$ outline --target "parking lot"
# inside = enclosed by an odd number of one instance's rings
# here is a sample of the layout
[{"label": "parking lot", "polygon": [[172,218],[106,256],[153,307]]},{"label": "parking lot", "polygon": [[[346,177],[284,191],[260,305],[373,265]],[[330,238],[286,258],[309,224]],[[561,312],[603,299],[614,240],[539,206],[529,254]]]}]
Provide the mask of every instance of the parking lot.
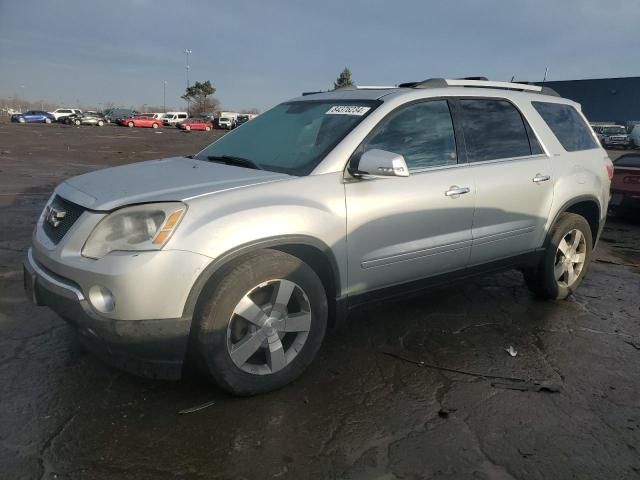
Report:
[{"label": "parking lot", "polygon": [[[565,302],[536,301],[525,287],[520,273],[513,271],[447,287],[399,301],[370,306],[354,312],[345,328],[328,336],[318,358],[297,382],[276,392],[252,398],[232,398],[195,374],[179,382],[148,381],[107,367],[81,349],[71,329],[49,309],[31,306],[22,292],[22,262],[29,245],[34,222],[55,185],[67,177],[116,164],[194,153],[224,133],[219,130],[187,133],[171,128],[156,130],[106,126],[25,125],[0,123],[0,434],[0,477],[10,479],[157,479],[322,478],[349,479],[441,478],[462,479],[640,479],[640,222],[630,218],[609,219],[588,274],[578,293]],[[205,408],[184,415],[177,412],[211,403]]]}]

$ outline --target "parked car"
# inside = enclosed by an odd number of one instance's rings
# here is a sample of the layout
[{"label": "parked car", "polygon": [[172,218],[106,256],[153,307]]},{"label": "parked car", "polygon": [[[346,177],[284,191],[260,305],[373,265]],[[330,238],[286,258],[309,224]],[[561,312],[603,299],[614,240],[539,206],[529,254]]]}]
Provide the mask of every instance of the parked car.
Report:
[{"label": "parked car", "polygon": [[628,213],[640,211],[640,154],[636,153],[627,153],[619,157],[613,162],[614,168],[614,172],[611,187],[611,199],[609,205],[610,212],[619,213]]},{"label": "parked car", "polygon": [[234,128],[236,128],[249,121],[250,119],[251,118],[247,115],[238,115],[238,116],[235,123]]},{"label": "parked car", "polygon": [[31,110],[23,113],[18,113],[11,116],[11,122],[24,123],[45,123],[49,124],[55,121],[55,117],[51,114],[44,111]]},{"label": "parked car", "polygon": [[67,118],[69,124],[73,124],[77,126],[84,125],[89,125],[102,126],[107,123],[103,114],[95,112],[87,112],[80,115],[71,116]]},{"label": "parked car", "polygon": [[222,117],[218,118],[218,127],[222,129],[232,130],[235,126],[235,119],[227,117]]},{"label": "parked car", "polygon": [[131,127],[152,128],[156,129],[162,127],[163,124],[161,120],[158,119],[151,116],[143,115],[135,115],[137,116],[127,118],[123,118],[120,123],[124,126]]},{"label": "parked car", "polygon": [[165,126],[175,125],[175,124],[184,120],[188,118],[188,112],[166,112],[162,120]]},{"label": "parked car", "polygon": [[484,81],[434,79],[393,88],[359,89],[354,87],[300,97],[280,104],[190,158],[178,157],[121,166],[73,177],[57,187],[37,222],[25,265],[25,289],[36,304],[49,306],[80,331],[84,344],[110,362],[141,374],[178,378],[188,351],[220,386],[237,395],[251,395],[279,388],[298,377],[317,355],[328,325],[340,324],[349,310],[370,301],[379,301],[442,283],[500,269],[520,268],[530,289],[543,299],[565,299],[581,285],[605,221],[613,166],[580,111],[580,105],[539,86]]},{"label": "parked car", "polygon": [[192,130],[196,130],[211,131],[211,122],[206,118],[189,118],[183,121],[176,124],[176,126],[180,129],[188,131]]},{"label": "parked car", "polygon": [[611,125],[609,126],[602,126],[600,130],[602,145],[606,148],[622,147],[624,149],[633,148],[633,142],[631,136],[627,134],[626,127],[619,125]]},{"label": "parked car", "polygon": [[114,109],[109,109],[104,112],[106,120],[111,123],[120,124],[123,118],[129,118],[139,114],[140,113],[136,111],[131,109],[118,108]]},{"label": "parked car", "polygon": [[54,116],[55,120],[55,121],[59,121],[60,119],[71,115],[78,114],[82,114],[82,110],[81,109],[73,108],[59,108],[50,113]]}]

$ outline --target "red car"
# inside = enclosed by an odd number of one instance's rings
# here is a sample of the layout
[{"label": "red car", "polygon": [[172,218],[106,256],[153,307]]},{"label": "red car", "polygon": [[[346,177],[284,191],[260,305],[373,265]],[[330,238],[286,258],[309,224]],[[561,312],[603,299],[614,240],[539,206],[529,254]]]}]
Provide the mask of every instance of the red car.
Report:
[{"label": "red car", "polygon": [[206,118],[189,118],[177,124],[177,127],[183,130],[189,131],[192,130],[196,130],[211,131],[211,122]]},{"label": "red car", "polygon": [[627,212],[631,213],[632,210],[640,211],[640,154],[636,153],[629,153],[621,156],[613,162],[614,168],[614,172],[611,187],[611,197],[609,205],[610,209],[615,212]]},{"label": "red car", "polygon": [[131,117],[123,118],[120,123],[124,126],[127,126],[131,128],[136,127],[159,128],[163,126],[162,121],[158,119],[151,116],[143,115],[138,115]]}]

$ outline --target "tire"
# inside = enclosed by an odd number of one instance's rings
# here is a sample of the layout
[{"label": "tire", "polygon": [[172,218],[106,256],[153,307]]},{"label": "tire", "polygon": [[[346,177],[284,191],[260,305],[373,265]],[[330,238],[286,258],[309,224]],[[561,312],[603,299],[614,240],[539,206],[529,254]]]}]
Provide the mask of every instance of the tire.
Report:
[{"label": "tire", "polygon": [[45,118],[44,123],[49,124],[53,123],[52,122],[50,118]]},{"label": "tire", "polygon": [[80,126],[81,125],[81,121],[79,120],[75,120],[74,122],[76,126]]},{"label": "tire", "polygon": [[[234,395],[245,396],[268,392],[283,387],[301,375],[317,354],[325,335],[328,313],[326,292],[321,281],[313,269],[296,257],[274,250],[261,250],[246,257],[239,263],[225,271],[223,276],[203,290],[198,311],[196,331],[197,347],[202,366],[218,385]],[[290,300],[285,305],[280,302],[272,303],[276,290]],[[242,317],[250,317],[249,312],[257,313],[250,322]],[[243,316],[237,315],[237,311],[246,312]],[[296,317],[296,325],[291,321]]]},{"label": "tire", "polygon": [[[549,233],[550,239],[542,260],[538,266],[524,271],[525,282],[530,290],[540,298],[558,300],[566,299],[570,295],[578,288],[585,275],[591,260],[593,242],[591,229],[584,217],[571,213],[562,213]],[[581,259],[581,263],[577,261]]]},{"label": "tire", "polygon": [[102,127],[104,124],[105,123],[101,120],[100,119],[97,123],[97,126]]},{"label": "tire", "polygon": [[129,128],[133,128],[134,127],[134,123],[132,122],[128,122],[127,125]]},{"label": "tire", "polygon": [[191,129],[192,128],[188,125],[187,124],[184,128],[186,131],[190,131]]},{"label": "tire", "polygon": [[207,132],[211,130],[211,127],[207,126],[206,128],[205,126],[205,131],[207,131]]},{"label": "tire", "polygon": [[26,119],[24,118],[19,118],[18,121],[18,123],[22,123],[22,124],[26,123]]},{"label": "tire", "polygon": [[158,124],[157,123],[153,123],[152,126],[153,129],[157,129],[158,128]]}]

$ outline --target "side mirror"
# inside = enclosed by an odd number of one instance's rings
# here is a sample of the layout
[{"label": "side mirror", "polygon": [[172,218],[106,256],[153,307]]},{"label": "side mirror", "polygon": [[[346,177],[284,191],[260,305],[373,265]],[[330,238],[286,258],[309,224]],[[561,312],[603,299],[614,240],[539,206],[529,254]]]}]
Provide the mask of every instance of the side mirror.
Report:
[{"label": "side mirror", "polygon": [[357,159],[353,159],[350,164],[349,171],[356,176],[360,175],[364,175],[382,177],[405,177],[409,176],[409,171],[404,158],[402,155],[387,151],[378,149],[373,149],[365,152]]}]

